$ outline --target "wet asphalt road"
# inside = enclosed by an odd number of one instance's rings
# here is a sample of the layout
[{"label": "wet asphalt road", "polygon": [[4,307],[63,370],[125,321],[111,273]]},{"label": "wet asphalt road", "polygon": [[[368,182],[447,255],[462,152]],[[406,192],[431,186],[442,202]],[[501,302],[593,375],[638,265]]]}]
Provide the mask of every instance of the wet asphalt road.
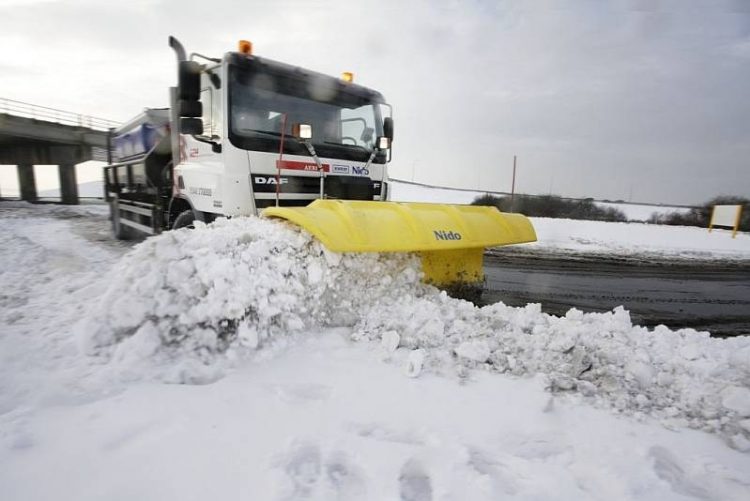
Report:
[{"label": "wet asphalt road", "polygon": [[650,327],[662,324],[674,329],[685,327],[708,331],[717,336],[750,335],[750,265],[743,263],[718,264],[709,262],[657,261],[618,260],[604,257],[532,255],[514,255],[510,253],[485,257],[486,286],[482,303],[502,301],[511,306],[522,306],[528,303],[541,303],[543,311],[560,316],[573,307],[588,312],[608,311],[620,305],[630,310],[633,323]]}]

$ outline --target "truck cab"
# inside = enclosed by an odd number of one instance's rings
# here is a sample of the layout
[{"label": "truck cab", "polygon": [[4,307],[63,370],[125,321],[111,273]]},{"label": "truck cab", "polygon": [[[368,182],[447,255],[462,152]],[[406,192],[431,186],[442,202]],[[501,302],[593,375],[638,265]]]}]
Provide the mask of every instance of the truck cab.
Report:
[{"label": "truck cab", "polygon": [[220,60],[193,54],[188,59],[179,41],[169,38],[178,58],[178,85],[170,89],[170,108],[166,110],[147,110],[113,133],[115,164],[105,167],[106,194],[112,208],[113,227],[118,237],[126,238],[135,232],[151,234],[175,227],[188,225],[195,220],[209,222],[220,216],[254,215],[270,206],[304,206],[316,199],[383,200],[387,198],[387,164],[390,159],[393,134],[391,108],[380,93],[354,83],[350,73],[337,78],[253,55],[249,42],[241,42],[238,51],[226,53]]}]

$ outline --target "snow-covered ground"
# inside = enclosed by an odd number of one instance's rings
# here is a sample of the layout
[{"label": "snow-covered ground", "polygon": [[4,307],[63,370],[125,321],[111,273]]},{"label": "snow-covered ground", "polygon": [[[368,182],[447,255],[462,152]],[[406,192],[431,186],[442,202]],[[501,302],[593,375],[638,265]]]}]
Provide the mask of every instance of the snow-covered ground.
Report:
[{"label": "snow-covered ground", "polygon": [[[389,198],[394,201],[424,202],[465,204],[469,204],[478,197],[487,193],[485,192],[431,187],[392,180],[389,184],[390,193]],[[596,202],[599,206],[615,208],[623,212],[628,220],[635,221],[647,221],[653,213],[663,214],[673,212],[684,212],[690,210],[683,207],[677,207],[662,205],[634,204],[635,203]]]},{"label": "snow-covered ground", "polygon": [[750,338],[714,339],[691,330],[645,329],[632,325],[626,311],[588,315],[573,310],[561,319],[541,313],[537,304],[518,309],[499,304],[478,308],[420,284],[418,262],[407,256],[330,254],[301,232],[266,221],[240,218],[191,231],[169,232],[130,249],[107,238],[106,208],[11,207],[0,203],[0,323],[0,484],[3,499],[406,499],[749,499],[750,483]]},{"label": "snow-covered ground", "polygon": [[[100,179],[95,181],[84,182],[78,184],[78,195],[82,198],[102,198],[104,193],[104,183]],[[55,188],[38,192],[38,196],[42,198],[48,198],[60,197],[60,188]]]},{"label": "snow-covered ground", "polygon": [[730,230],[716,229],[709,233],[705,228],[646,224],[633,222],[621,223],[543,218],[530,218],[537,233],[538,242],[522,245],[518,249],[554,253],[599,254],[611,256],[633,256],[659,258],[720,261],[735,260],[750,260],[750,234],[738,233],[734,239]]}]

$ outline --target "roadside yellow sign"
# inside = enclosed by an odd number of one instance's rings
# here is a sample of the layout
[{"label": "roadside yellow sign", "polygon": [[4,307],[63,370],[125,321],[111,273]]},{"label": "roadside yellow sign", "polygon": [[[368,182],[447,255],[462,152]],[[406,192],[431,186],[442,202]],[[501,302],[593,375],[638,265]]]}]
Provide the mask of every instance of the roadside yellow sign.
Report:
[{"label": "roadside yellow sign", "polygon": [[731,237],[735,238],[739,226],[743,205],[717,205],[713,207],[711,219],[709,225],[709,233],[714,226],[732,228],[733,232]]}]

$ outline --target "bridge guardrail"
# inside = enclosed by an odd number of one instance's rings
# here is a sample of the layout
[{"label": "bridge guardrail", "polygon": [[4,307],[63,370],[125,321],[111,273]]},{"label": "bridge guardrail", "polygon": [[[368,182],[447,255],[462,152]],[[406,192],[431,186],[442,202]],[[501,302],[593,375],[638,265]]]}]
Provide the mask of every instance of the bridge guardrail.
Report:
[{"label": "bridge guardrail", "polygon": [[66,125],[70,125],[88,128],[94,130],[104,131],[121,125],[119,122],[57,109],[26,103],[5,98],[0,98],[0,113],[4,113],[18,116],[57,123]]}]

